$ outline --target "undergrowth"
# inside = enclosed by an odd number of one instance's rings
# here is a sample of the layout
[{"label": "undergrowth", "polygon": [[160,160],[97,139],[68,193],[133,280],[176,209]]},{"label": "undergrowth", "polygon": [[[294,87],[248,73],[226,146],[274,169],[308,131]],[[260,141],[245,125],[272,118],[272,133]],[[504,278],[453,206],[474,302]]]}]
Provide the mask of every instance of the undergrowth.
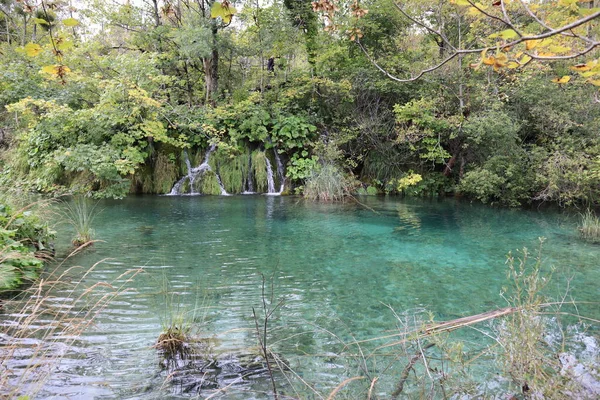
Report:
[{"label": "undergrowth", "polygon": [[304,187],[304,193],[305,197],[311,200],[332,201],[342,201],[348,193],[348,185],[345,177],[342,171],[334,165],[328,164],[316,171],[313,171],[306,181]]}]

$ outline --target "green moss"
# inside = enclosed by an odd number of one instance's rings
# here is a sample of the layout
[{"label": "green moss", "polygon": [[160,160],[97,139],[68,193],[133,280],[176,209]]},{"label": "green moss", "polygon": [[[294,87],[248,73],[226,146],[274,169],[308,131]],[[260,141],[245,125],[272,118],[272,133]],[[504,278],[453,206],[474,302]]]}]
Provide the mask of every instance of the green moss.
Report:
[{"label": "green moss", "polygon": [[202,175],[204,176],[199,177],[194,183],[197,192],[207,195],[221,195],[221,189],[217,180],[216,175],[213,171],[208,171]]},{"label": "green moss", "polygon": [[235,155],[231,155],[221,151],[217,151],[209,162],[212,168],[218,172],[226,192],[234,194],[241,193],[244,189],[244,184],[247,178],[247,165],[248,155],[244,153]]},{"label": "green moss", "polygon": [[266,192],[268,189],[267,175],[266,168],[266,162],[265,160],[266,156],[265,152],[259,150],[255,150],[252,154],[252,171],[254,176],[255,184],[255,190],[258,192]]},{"label": "green moss", "polygon": [[155,163],[153,173],[153,183],[152,192],[162,194],[169,193],[177,179],[177,168],[174,162],[170,160],[168,156],[162,153],[158,153]]}]

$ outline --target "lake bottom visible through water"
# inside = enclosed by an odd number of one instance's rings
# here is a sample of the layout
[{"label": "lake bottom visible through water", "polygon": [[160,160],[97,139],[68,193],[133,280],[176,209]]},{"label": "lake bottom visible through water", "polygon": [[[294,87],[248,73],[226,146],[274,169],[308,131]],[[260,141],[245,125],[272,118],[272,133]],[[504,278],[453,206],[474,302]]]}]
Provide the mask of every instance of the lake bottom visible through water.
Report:
[{"label": "lake bottom visible through water", "polygon": [[[544,292],[551,298],[563,296],[568,284],[571,295],[579,302],[578,313],[598,320],[599,246],[581,241],[577,231],[578,215],[552,210],[503,210],[455,200],[411,200],[383,197],[360,198],[361,204],[353,202],[335,204],[309,203],[296,197],[256,196],[197,196],[131,197],[120,201],[102,201],[94,225],[96,238],[102,240],[58,266],[58,273],[78,264],[85,269],[69,270],[66,277],[75,282],[83,277],[82,289],[100,282],[122,282],[122,292],[111,301],[79,339],[56,338],[50,346],[65,353],[39,397],[97,399],[220,398],[244,399],[272,398],[272,382],[260,353],[258,337],[264,339],[264,314],[274,309],[267,322],[267,345],[273,354],[274,377],[281,398],[325,398],[346,379],[360,377],[339,388],[338,398],[365,398],[369,390],[374,397],[388,398],[397,389],[405,368],[421,352],[431,359],[427,370],[421,360],[416,361],[401,393],[416,398],[427,391],[431,380],[438,382],[448,373],[446,390],[466,383],[450,375],[449,365],[439,360],[450,352],[468,373],[473,395],[499,397],[506,394],[510,383],[498,375],[501,366],[491,354],[496,342],[490,337],[497,329],[490,320],[474,329],[462,329],[445,335],[438,341],[426,337],[401,343],[402,333],[422,330],[430,320],[446,321],[508,307],[503,288],[512,285],[507,278],[506,254],[523,255],[518,250],[528,247],[532,266],[543,236],[542,272],[549,275],[552,266],[557,268]],[[184,327],[194,339],[181,353],[166,361],[155,345],[160,333],[173,324]],[[591,359],[597,361],[597,324],[580,333],[572,332],[580,352],[589,351]],[[52,294],[58,299],[78,295],[66,286],[57,286]],[[24,351],[13,360],[12,369],[24,368],[31,355]],[[69,239],[67,231],[56,243],[65,254]],[[121,275],[132,268],[140,272],[129,282]],[[576,319],[566,316],[560,323],[574,326]],[[109,289],[99,287],[94,295],[100,297]],[[444,397],[439,386],[435,396]],[[86,275],[81,271],[95,265]],[[11,315],[0,316],[10,322]]]}]

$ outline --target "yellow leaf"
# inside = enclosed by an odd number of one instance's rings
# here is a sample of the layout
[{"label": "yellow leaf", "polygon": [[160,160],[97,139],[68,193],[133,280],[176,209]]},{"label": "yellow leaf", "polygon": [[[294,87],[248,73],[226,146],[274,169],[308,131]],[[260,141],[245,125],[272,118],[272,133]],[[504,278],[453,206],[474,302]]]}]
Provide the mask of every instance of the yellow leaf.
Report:
[{"label": "yellow leaf", "polygon": [[69,27],[73,27],[79,25],[79,21],[73,18],[69,18],[62,21],[65,26]]},{"label": "yellow leaf", "polygon": [[494,65],[495,63],[495,57],[493,56],[489,56],[489,57],[482,59],[483,64],[488,65]]},{"label": "yellow leaf", "polygon": [[450,0],[451,3],[460,6],[471,6],[471,4],[466,0]]},{"label": "yellow leaf", "polygon": [[570,81],[571,77],[567,75],[568,76],[564,76],[561,78],[555,78],[551,80],[553,83],[562,84],[568,83]]},{"label": "yellow leaf", "polygon": [[519,63],[514,61],[511,61],[507,64],[507,68],[512,69],[518,68],[520,65]]},{"label": "yellow leaf", "polygon": [[528,63],[532,60],[532,57],[528,55],[524,55],[519,62],[522,65],[524,65]]},{"label": "yellow leaf", "polygon": [[44,66],[42,67],[41,72],[52,75],[56,74],[57,69],[58,70],[57,66],[53,65],[47,65],[49,66]]},{"label": "yellow leaf", "polygon": [[571,48],[564,46],[558,45],[548,46],[548,50],[553,53],[566,53],[572,50]]},{"label": "yellow leaf", "polygon": [[63,74],[63,75],[68,73],[71,72],[70,68],[64,65],[49,65],[42,67],[41,72],[50,75],[59,76],[59,73]]},{"label": "yellow leaf", "polygon": [[538,46],[541,41],[539,40],[526,40],[525,42],[526,46],[526,50],[531,50]]},{"label": "yellow leaf", "polygon": [[590,79],[586,81],[596,86],[600,86],[600,80],[593,80]]},{"label": "yellow leaf", "polygon": [[580,75],[585,78],[587,78],[597,75],[598,73],[593,71],[590,71],[582,73]]},{"label": "yellow leaf", "polygon": [[592,67],[586,64],[580,64],[572,66],[571,65],[570,69],[577,72],[583,72],[591,70]]},{"label": "yellow leaf", "polygon": [[25,45],[25,51],[28,56],[33,57],[37,56],[42,50],[42,48],[40,45],[33,43],[29,43]]}]

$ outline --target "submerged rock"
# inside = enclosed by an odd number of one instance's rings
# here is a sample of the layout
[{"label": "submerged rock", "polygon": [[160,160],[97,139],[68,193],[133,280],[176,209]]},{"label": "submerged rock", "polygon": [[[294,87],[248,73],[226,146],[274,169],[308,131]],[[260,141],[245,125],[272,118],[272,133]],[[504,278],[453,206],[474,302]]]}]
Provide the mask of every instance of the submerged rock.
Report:
[{"label": "submerged rock", "polygon": [[205,342],[186,344],[185,351],[167,355],[163,353],[163,358],[161,362],[161,368],[166,372],[172,390],[178,393],[186,393],[193,394],[208,390],[215,390],[233,386],[239,388],[245,386],[258,379],[268,379],[269,375],[267,365],[263,357],[255,353],[233,353],[213,354],[210,344]]}]

